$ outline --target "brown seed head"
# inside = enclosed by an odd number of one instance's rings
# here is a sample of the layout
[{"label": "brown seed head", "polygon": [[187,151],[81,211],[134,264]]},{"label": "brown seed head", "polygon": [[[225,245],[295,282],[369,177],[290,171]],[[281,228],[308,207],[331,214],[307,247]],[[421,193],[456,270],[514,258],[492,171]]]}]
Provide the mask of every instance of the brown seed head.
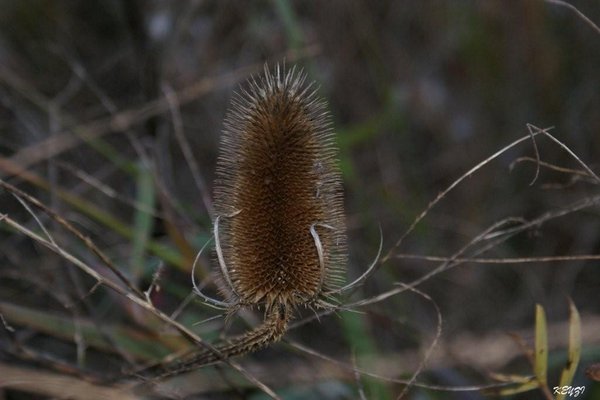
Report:
[{"label": "brown seed head", "polygon": [[235,95],[225,120],[215,186],[215,208],[221,220],[218,232],[223,256],[226,266],[230,288],[225,287],[226,293],[241,305],[265,304],[269,309],[277,304],[294,306],[315,300],[325,291],[336,287],[341,283],[346,259],[346,246],[341,179],[336,160],[336,149],[329,116],[325,108],[325,103],[317,97],[312,85],[305,85],[305,75],[292,69],[286,73],[278,65],[272,75],[265,66],[265,75],[250,81],[247,89]]}]

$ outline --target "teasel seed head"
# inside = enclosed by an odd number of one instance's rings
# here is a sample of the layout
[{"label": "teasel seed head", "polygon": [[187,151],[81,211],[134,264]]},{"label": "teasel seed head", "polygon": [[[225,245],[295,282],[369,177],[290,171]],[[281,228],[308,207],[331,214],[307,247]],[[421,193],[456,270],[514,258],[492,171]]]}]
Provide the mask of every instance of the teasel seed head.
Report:
[{"label": "teasel seed head", "polygon": [[337,153],[331,121],[324,102],[317,95],[313,84],[306,84],[306,75],[293,68],[286,72],[278,64],[272,74],[265,65],[264,75],[249,80],[248,87],[235,94],[225,120],[215,180],[215,207],[219,220],[218,232],[220,251],[225,265],[221,285],[230,300],[241,305],[264,305],[268,309],[281,306],[293,307],[314,303],[323,294],[338,287],[343,282],[346,259],[346,243],[341,176],[337,164]]},{"label": "teasel seed head", "polygon": [[286,73],[278,64],[272,74],[265,65],[264,75],[250,80],[247,88],[235,95],[226,117],[217,166],[215,185],[215,212],[214,231],[217,254],[221,272],[220,285],[229,301],[223,302],[201,296],[218,306],[225,305],[230,315],[241,307],[262,306],[265,310],[264,322],[252,330],[204,350],[165,368],[159,378],[179,373],[195,366],[201,366],[257,350],[281,339],[286,331],[294,309],[300,306],[331,307],[326,298],[341,290],[347,255],[341,177],[336,158],[337,153],[330,119],[323,101],[318,98],[312,84],[305,84],[306,76],[293,68]]}]

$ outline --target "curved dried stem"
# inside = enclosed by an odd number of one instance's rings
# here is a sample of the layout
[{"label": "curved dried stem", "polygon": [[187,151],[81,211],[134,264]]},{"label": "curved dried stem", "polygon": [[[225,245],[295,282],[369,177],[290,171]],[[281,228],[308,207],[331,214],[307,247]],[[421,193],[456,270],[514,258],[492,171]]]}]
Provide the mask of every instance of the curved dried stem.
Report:
[{"label": "curved dried stem", "polygon": [[310,232],[314,240],[318,256],[321,274],[320,272],[320,282],[318,291],[319,293],[322,287],[325,277],[325,269],[324,254],[323,247],[318,234],[314,227],[318,224],[312,224],[310,228]]},{"label": "curved dried stem", "polygon": [[[415,288],[407,288],[411,291],[422,297],[434,307],[436,313],[437,321],[435,336],[429,345],[417,368],[413,373],[406,385],[396,399],[400,400],[415,383],[418,376],[423,370],[425,367],[440,339],[442,334],[443,317],[440,309],[437,303],[427,294]],[[403,282],[398,284],[403,285]]]},{"label": "curved dried stem", "polygon": [[[463,263],[490,264],[508,264],[531,263],[566,262],[564,261],[595,261],[600,260],[600,254],[577,254],[579,255],[563,256],[522,257],[487,258],[479,257],[456,258],[452,261]],[[431,256],[415,254],[397,254],[394,258],[418,260],[433,262],[444,262],[451,261],[452,257]]]},{"label": "curved dried stem", "polygon": [[[235,294],[237,298],[240,298],[239,294],[236,291],[232,281],[229,275],[227,267],[224,258],[221,246],[219,234],[219,221],[221,217],[220,215],[215,218],[213,231],[215,242],[215,246],[217,254],[218,260],[222,275],[226,282],[229,286],[230,290]],[[240,210],[226,217],[232,217],[238,214],[242,211]]]},{"label": "curved dried stem", "polygon": [[320,293],[323,286],[326,274],[326,270],[324,256],[324,250],[317,231],[316,232],[315,226],[320,226],[328,229],[335,230],[335,228],[326,224],[316,223],[311,225],[310,232],[314,240],[318,256],[320,268],[320,281],[319,286],[317,292]]},{"label": "curved dried stem", "polygon": [[593,29],[597,32],[596,33],[600,34],[600,27],[593,22],[589,18],[573,5],[565,1],[559,0],[545,0],[546,2],[554,4],[565,7],[570,9],[577,14],[578,17],[580,18]]},{"label": "curved dried stem", "polygon": [[206,304],[212,307],[217,309],[222,310],[230,308],[233,304],[217,300],[205,295],[200,289],[197,284],[195,278],[195,271],[200,257],[202,253],[212,240],[210,237],[207,241],[199,251],[196,256],[192,267],[191,276],[194,293],[201,297]]},{"label": "curved dried stem", "polygon": [[536,140],[532,130],[528,124],[528,126],[530,135],[534,151],[535,158],[536,162],[536,168],[534,176],[529,184],[529,186],[533,186],[534,184],[537,180],[539,176],[540,172],[540,155]]},{"label": "curved dried stem", "polygon": [[382,229],[380,224],[379,226],[380,240],[379,244],[378,251],[374,259],[370,265],[364,273],[352,282],[346,285],[341,288],[331,291],[326,292],[325,295],[338,294],[354,288],[363,283],[375,270],[379,263],[382,251],[383,245],[383,234]]},{"label": "curved dried stem", "polygon": [[527,124],[528,130],[529,128],[532,138],[534,134],[543,134],[550,139],[556,143],[564,150],[582,166],[589,175],[591,177],[597,182],[595,183],[600,183],[600,179],[586,164],[566,145],[548,132],[548,129],[542,129],[535,126],[531,124]]},{"label": "curved dried stem", "polygon": [[29,213],[34,219],[42,231],[53,245],[58,246],[53,237],[39,218],[33,211],[29,206],[19,195],[15,193],[11,193],[11,194]]},{"label": "curved dried stem", "polygon": [[584,177],[588,178],[590,177],[589,173],[583,170],[568,168],[563,167],[546,162],[530,157],[525,156],[523,157],[516,158],[509,166],[510,171],[518,164],[526,161],[538,163],[540,167],[545,167],[551,170],[579,177]]},{"label": "curved dried stem", "polygon": [[183,124],[179,106],[179,99],[176,93],[170,85],[163,81],[162,89],[170,109],[175,137],[184,156],[186,162],[191,173],[197,188],[200,193],[201,199],[208,214],[211,219],[214,213],[214,208],[208,192],[206,183],[200,171],[200,168],[191,148],[190,144],[183,132]]}]

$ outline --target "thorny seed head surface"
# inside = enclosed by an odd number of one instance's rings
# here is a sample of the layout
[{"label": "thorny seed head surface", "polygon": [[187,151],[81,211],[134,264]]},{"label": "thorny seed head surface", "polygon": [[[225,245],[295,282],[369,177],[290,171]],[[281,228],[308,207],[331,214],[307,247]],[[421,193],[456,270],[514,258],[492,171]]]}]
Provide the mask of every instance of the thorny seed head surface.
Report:
[{"label": "thorny seed head surface", "polygon": [[[335,289],[342,282],[346,259],[346,242],[341,178],[336,159],[337,153],[330,118],[323,101],[317,97],[313,84],[305,84],[306,76],[294,68],[286,72],[277,65],[273,74],[265,67],[265,75],[250,80],[247,87],[235,95],[226,117],[217,167],[215,186],[215,207],[218,215],[223,217],[219,231],[221,246],[231,287],[222,279],[223,292],[233,301],[241,305],[265,305],[268,310],[277,305],[292,307],[313,302],[327,290]],[[317,232],[322,249],[322,264],[315,240],[311,232],[311,226]]]},{"label": "thorny seed head surface", "polygon": [[294,309],[300,306],[329,306],[324,300],[338,288],[343,280],[346,258],[346,243],[341,178],[337,163],[333,133],[324,102],[317,97],[312,85],[305,85],[305,75],[293,69],[285,73],[278,65],[271,74],[265,66],[265,75],[249,81],[248,88],[235,95],[226,117],[215,181],[215,238],[221,273],[220,286],[226,297],[230,313],[241,307],[263,306],[266,317],[261,325],[248,332],[214,346],[214,350],[206,349],[165,369],[162,377],[238,355],[257,350],[279,340],[285,334]]}]

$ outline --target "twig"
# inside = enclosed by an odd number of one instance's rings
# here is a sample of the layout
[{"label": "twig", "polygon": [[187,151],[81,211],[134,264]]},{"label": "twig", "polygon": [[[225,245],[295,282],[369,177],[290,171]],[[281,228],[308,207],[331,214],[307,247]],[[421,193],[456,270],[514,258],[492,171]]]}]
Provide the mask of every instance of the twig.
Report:
[{"label": "twig", "polygon": [[158,266],[153,274],[151,283],[146,291],[144,291],[144,295],[148,303],[152,304],[151,295],[153,291],[154,290],[159,291],[160,289],[160,285],[159,287],[158,282],[161,276],[164,269],[164,264],[162,261]]},{"label": "twig", "polygon": [[544,129],[543,130],[530,124],[527,124],[528,129],[533,129],[539,134],[543,134],[559,145],[562,148],[572,157],[587,171],[589,175],[595,179],[597,183],[600,183],[600,177],[597,176],[572,150],[562,142],[560,141]]},{"label": "twig", "polygon": [[509,166],[509,169],[512,170],[516,164],[521,162],[528,161],[534,162],[542,166],[550,169],[555,171],[569,174],[586,177],[590,177],[589,173],[585,172],[585,171],[568,168],[562,167],[546,162],[529,157],[519,157],[512,162]]},{"label": "twig", "polygon": [[432,341],[428,347],[423,357],[407,383],[396,399],[401,400],[411,387],[416,381],[418,376],[423,370],[427,364],[442,335],[442,329],[443,319],[441,311],[437,303],[428,295],[421,291],[411,287],[409,290],[417,294],[429,302],[435,309],[437,321],[435,335]]},{"label": "twig", "polygon": [[0,321],[1,321],[3,326],[8,332],[13,333],[15,332],[15,330],[6,320],[3,314],[1,312],[0,315]]},{"label": "twig", "polygon": [[187,163],[195,183],[200,193],[204,206],[212,221],[214,217],[214,210],[205,181],[201,174],[197,161],[192,152],[191,147],[183,131],[183,125],[181,115],[179,108],[179,100],[172,87],[165,82],[162,87],[166,99],[168,103],[176,139]]},{"label": "twig", "polygon": [[574,6],[573,5],[561,0],[543,0],[549,3],[550,3],[568,8],[575,12],[578,16],[580,18],[599,34],[600,34],[600,27],[599,27],[592,21]]},{"label": "twig", "polygon": [[355,354],[353,350],[351,359],[352,363],[353,374],[355,383],[356,383],[360,400],[367,400],[365,395],[364,386],[362,382],[359,370],[357,366]]},{"label": "twig", "polygon": [[144,212],[158,218],[164,219],[165,218],[163,214],[142,204],[138,201],[121,195],[114,189],[94,176],[89,174],[72,164],[59,160],[54,160],[55,164],[66,172],[74,175],[82,181],[93,188],[97,189],[101,193],[110,198],[133,207],[135,210]]},{"label": "twig", "polygon": [[528,128],[533,146],[534,150],[535,157],[536,163],[536,170],[533,178],[529,185],[529,186],[533,186],[533,185],[536,181],[539,175],[540,171],[540,156],[537,144],[535,139],[534,132],[532,126],[528,124]]},{"label": "twig", "polygon": [[435,262],[446,262],[451,261],[463,263],[494,264],[507,264],[530,263],[562,262],[565,261],[589,261],[600,260],[600,254],[577,255],[567,256],[556,256],[534,257],[498,258],[459,258],[451,259],[450,257],[432,256],[413,254],[397,254],[393,257],[400,259],[411,259]]},{"label": "twig", "polygon": [[56,245],[56,243],[53,237],[42,223],[35,213],[34,213],[26,202],[17,194],[13,192],[11,192],[11,193],[23,207],[27,210],[29,214],[33,217],[37,224],[44,233],[48,239],[52,244]]}]

